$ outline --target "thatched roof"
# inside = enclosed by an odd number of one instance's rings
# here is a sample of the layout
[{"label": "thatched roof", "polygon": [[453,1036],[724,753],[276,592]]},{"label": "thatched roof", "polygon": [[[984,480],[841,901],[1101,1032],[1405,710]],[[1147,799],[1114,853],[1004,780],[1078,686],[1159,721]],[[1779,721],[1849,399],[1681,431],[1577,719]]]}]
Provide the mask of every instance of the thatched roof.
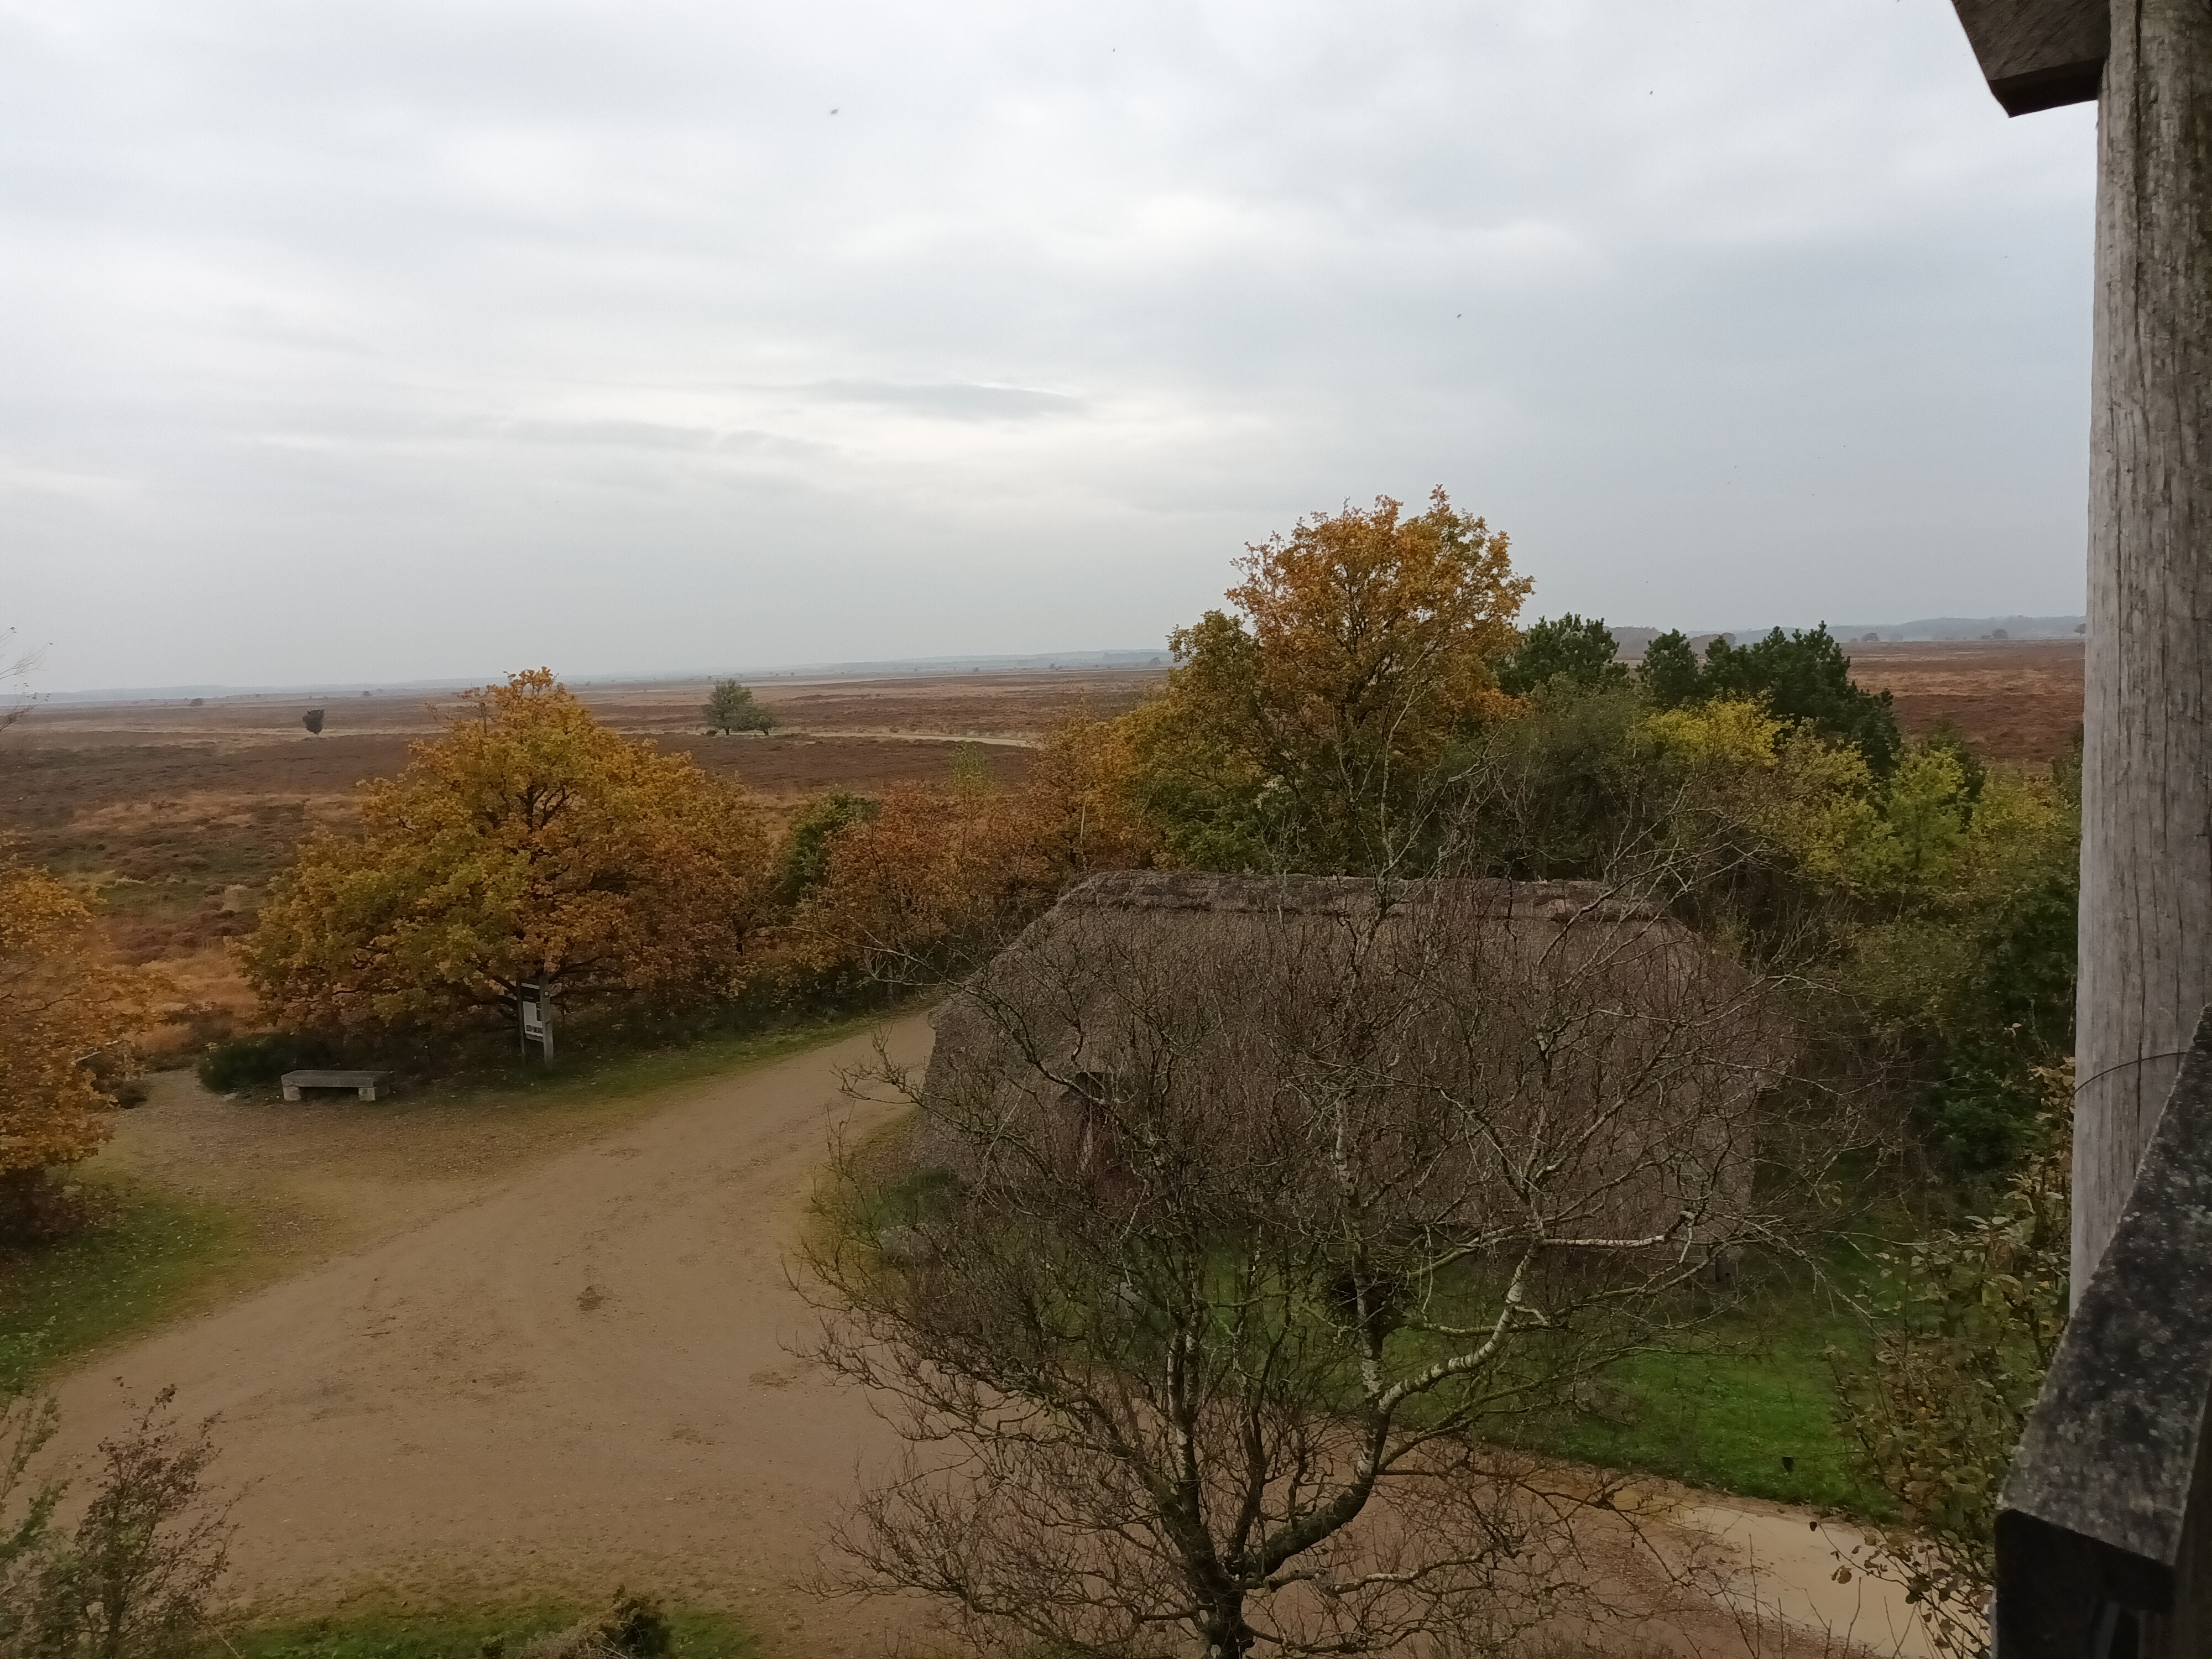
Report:
[{"label": "thatched roof", "polygon": [[1383,900],[1398,906],[1419,906],[1450,897],[1466,907],[1466,914],[1501,920],[1514,915],[1560,921],[1581,915],[1621,919],[1664,919],[1662,907],[1598,883],[1583,881],[1522,882],[1498,879],[1421,879],[1387,883],[1366,877],[1265,876],[1152,871],[1125,871],[1097,873],[1063,895],[1055,908],[1060,912],[1103,910],[1165,914],[1189,912],[1288,916],[1371,915]]},{"label": "thatched roof", "polygon": [[1662,1230],[1662,1217],[1747,1192],[1752,1103],[1778,1079],[1792,1047],[1772,1001],[1756,981],[1656,905],[1596,884],[1237,876],[1131,871],[1098,875],[1078,886],[942,1006],[923,1101],[936,1117],[1013,1124],[1180,1109],[1256,1124],[1289,1097],[1340,1088],[1384,1117],[1458,1113],[1467,1182],[1517,1182],[1522,1164],[1565,1184],[1575,1229],[1638,1237]]}]

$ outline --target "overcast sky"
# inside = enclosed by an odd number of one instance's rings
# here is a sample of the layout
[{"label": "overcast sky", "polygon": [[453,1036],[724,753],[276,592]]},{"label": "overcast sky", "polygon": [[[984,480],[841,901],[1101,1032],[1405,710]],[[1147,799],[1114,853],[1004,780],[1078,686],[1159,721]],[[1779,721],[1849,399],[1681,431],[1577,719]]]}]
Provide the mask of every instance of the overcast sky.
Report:
[{"label": "overcast sky", "polygon": [[572,675],[933,654],[1146,646],[1219,599],[1236,549],[1310,512],[1437,485],[1511,534],[1538,611],[1697,627],[2077,611],[2081,606],[2094,115],[2086,106],[2008,122],[1983,88],[1948,0],[0,0],[0,625],[47,649],[42,688],[484,676],[542,661]]}]

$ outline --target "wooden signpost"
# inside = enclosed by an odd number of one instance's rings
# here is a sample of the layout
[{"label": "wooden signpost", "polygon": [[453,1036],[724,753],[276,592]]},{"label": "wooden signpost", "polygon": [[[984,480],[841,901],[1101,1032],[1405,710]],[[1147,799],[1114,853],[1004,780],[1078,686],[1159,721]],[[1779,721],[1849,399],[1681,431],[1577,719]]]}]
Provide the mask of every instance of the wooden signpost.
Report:
[{"label": "wooden signpost", "polygon": [[[2212,1654],[2212,1449],[2203,1430],[2212,1375],[2187,1376],[2167,1408],[2190,1416],[2186,1429],[2113,1413],[2096,1379],[2198,1364],[2160,1346],[2212,1301],[2212,1260],[2180,1271],[2190,1182],[2212,1170],[2212,1146],[2169,1133],[2142,1188],[2137,1176],[2163,1114],[2203,1092],[2200,1072],[2174,1085],[2212,991],[2212,0],[1954,0],[1993,94],[2014,115],[2095,99],[2100,106],[2088,542],[2088,608],[2072,1286],[2077,1318],[2038,1412],[2006,1490],[1999,1525],[1998,1650],[2090,1656]],[[2098,1517],[2149,1512],[2152,1494],[2124,1486],[2119,1451],[2154,1443],[2167,1448],[2187,1504],[2166,1515],[2166,1564],[2147,1579],[2125,1563],[2153,1560]],[[2033,1559],[2019,1540],[2041,1525],[2045,1544],[2071,1537],[2084,1625],[2046,1596],[2027,1617],[2029,1595],[2061,1588],[2053,1558]],[[2122,1330],[2148,1349],[2093,1356],[2083,1345]],[[2106,1276],[2095,1272],[2124,1214],[2129,1249]],[[2130,1321],[2114,1310],[2164,1304],[2174,1317]],[[2039,1514],[2062,1489],[2075,1492],[2075,1510]]]}]

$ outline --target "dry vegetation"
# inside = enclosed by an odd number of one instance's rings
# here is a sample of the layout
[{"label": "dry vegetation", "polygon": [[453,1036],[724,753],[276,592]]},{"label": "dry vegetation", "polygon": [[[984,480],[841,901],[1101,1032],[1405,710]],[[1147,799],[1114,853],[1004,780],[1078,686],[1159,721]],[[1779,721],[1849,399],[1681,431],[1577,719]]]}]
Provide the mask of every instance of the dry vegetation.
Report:
[{"label": "dry vegetation", "polygon": [[1950,720],[1991,760],[2041,763],[2064,753],[2075,742],[2083,718],[2084,649],[2080,641],[1847,644],[1856,680],[1870,689],[1891,690],[1899,722],[1907,737],[1920,737],[1942,719]]}]

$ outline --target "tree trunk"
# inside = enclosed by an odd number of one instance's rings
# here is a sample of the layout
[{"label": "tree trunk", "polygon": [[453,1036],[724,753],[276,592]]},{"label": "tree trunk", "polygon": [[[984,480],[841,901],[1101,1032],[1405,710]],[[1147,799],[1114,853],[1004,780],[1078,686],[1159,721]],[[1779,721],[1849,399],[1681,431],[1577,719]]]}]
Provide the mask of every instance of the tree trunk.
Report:
[{"label": "tree trunk", "polygon": [[1205,1659],[1243,1659],[1256,1644],[1258,1638],[1243,1617],[1244,1597],[1241,1592],[1218,1593],[1200,1625],[1200,1634],[1204,1648]]},{"label": "tree trunk", "polygon": [[2212,0],[2112,0],[2112,40],[2100,106],[2089,529],[2089,582],[2072,1286],[2078,1297],[2116,1222],[2198,1015],[2212,997]]}]

